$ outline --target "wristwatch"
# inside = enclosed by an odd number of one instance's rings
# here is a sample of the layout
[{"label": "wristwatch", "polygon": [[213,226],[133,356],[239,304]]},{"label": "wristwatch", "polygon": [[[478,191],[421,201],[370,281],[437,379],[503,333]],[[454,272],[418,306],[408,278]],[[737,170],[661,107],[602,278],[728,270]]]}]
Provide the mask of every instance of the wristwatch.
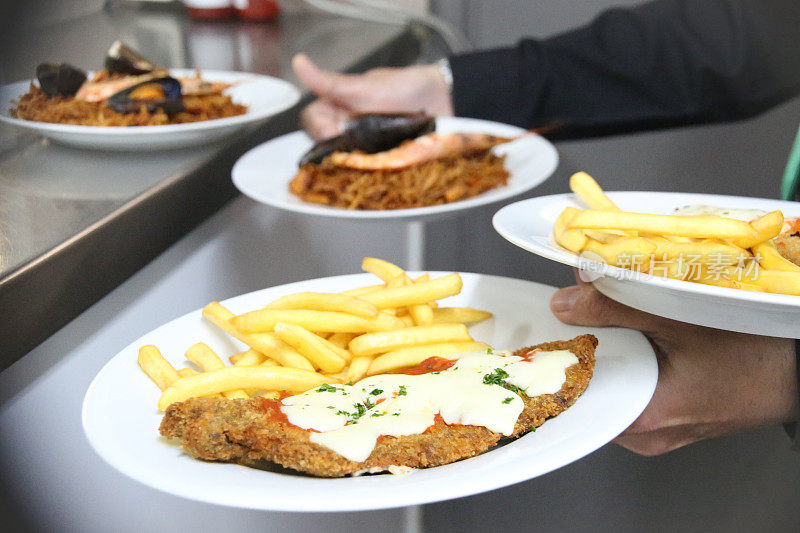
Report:
[{"label": "wristwatch", "polygon": [[452,94],[453,86],[453,77],[452,70],[450,66],[449,60],[445,57],[437,61],[436,64],[438,70],[444,81],[448,89],[448,92]]}]

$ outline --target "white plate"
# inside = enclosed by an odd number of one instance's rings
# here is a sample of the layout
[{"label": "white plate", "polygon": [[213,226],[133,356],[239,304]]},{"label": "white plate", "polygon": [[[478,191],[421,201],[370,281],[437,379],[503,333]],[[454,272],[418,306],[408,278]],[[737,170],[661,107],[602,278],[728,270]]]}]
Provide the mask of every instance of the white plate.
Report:
[{"label": "white plate", "polygon": [[[566,206],[586,208],[573,194],[561,194],[525,200],[506,206],[495,214],[492,224],[502,236],[514,244],[533,253],[564,264],[591,270],[593,276],[600,276],[593,282],[600,292],[624,304],[653,314],[685,322],[732,331],[791,338],[800,338],[800,296],[753,292],[708,285],[653,276],[590,261],[561,247],[552,238],[553,223]],[[624,210],[662,214],[671,214],[675,208],[687,205],[698,204],[744,209],[781,210],[786,217],[800,216],[800,204],[776,200],[716,195],[683,193],[635,192],[611,192],[608,196]]]},{"label": "white plate", "polygon": [[[202,320],[199,309],[148,333],[116,355],[99,373],[87,391],[83,405],[82,422],[88,440],[100,456],[119,471],[147,485],[183,497],[228,506],[281,511],[354,511],[396,507],[440,501],[479,493],[533,478],[565,465],[603,446],[633,422],[650,400],[657,380],[657,364],[650,344],[640,333],[620,328],[582,328],[561,324],[547,310],[553,287],[507,278],[463,273],[463,292],[446,305],[469,305],[492,311],[495,317],[470,329],[475,338],[499,347],[516,348],[545,341],[571,338],[584,333],[595,333],[599,341],[594,379],[576,404],[532,433],[483,455],[436,468],[418,470],[403,476],[384,475],[334,479],[320,479],[306,476],[274,473],[231,464],[203,462],[189,458],[176,446],[157,436],[161,415],[155,408],[160,392],[137,366],[137,349],[144,344],[155,344],[176,368],[187,365],[182,355],[193,342],[204,341],[221,355],[230,355],[243,348]],[[339,291],[375,282],[371,275],[359,274],[295,283],[243,295],[223,303],[236,313],[258,308],[276,297],[299,291]]]},{"label": "white plate", "polygon": [[[507,185],[490,190],[472,198],[436,206],[390,210],[349,210],[305,202],[289,192],[289,182],[297,173],[299,159],[314,143],[304,132],[298,131],[278,137],[252,149],[240,158],[233,168],[232,175],[234,184],[241,192],[259,202],[286,210],[331,217],[366,219],[418,219],[439,217],[466,209],[502,200],[527,191],[545,181],[558,165],[558,154],[552,144],[540,136],[530,135],[503,146],[501,152],[507,154],[505,163],[510,175]],[[474,132],[505,136],[518,136],[525,131],[510,125],[474,119],[449,117],[440,117],[435,120],[437,132]]]},{"label": "white plate", "polygon": [[[147,151],[191,146],[218,140],[246,128],[252,128],[269,117],[293,106],[300,99],[300,93],[292,84],[277,78],[256,74],[209,70],[202,70],[203,79],[236,84],[226,91],[234,102],[248,105],[248,110],[244,115],[191,123],[155,126],[117,127],[85,126],[56,124],[18,119],[10,116],[9,109],[15,106],[14,102],[29,90],[30,81],[22,81],[0,87],[0,121],[40,134],[62,144],[83,148],[118,151],[123,150]],[[173,76],[192,76],[195,70],[183,69],[169,69]]]}]

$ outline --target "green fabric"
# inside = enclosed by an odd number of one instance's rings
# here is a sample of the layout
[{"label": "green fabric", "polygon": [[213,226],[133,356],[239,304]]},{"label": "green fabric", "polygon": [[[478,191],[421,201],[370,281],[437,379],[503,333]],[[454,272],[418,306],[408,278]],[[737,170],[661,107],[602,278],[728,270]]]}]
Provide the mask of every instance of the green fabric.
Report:
[{"label": "green fabric", "polygon": [[782,184],[782,196],[783,200],[800,200],[798,197],[798,189],[800,186],[800,129],[799,129],[790,153],[788,161],[784,172]]}]

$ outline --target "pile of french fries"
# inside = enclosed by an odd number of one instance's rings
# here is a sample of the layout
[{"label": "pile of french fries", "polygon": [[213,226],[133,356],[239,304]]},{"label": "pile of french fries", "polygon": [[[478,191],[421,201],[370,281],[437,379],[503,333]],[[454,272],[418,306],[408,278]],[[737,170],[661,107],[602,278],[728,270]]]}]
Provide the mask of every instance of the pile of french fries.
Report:
[{"label": "pile of french fries", "polygon": [[574,253],[615,266],[659,276],[731,288],[794,295],[800,295],[800,267],[781,256],[771,241],[783,230],[784,218],[782,211],[774,211],[749,222],[714,215],[686,216],[622,212],[604,192],[592,177],[581,171],[570,178],[570,188],[589,209],[566,207],[555,222],[553,231],[556,242]]},{"label": "pile of french fries", "polygon": [[163,392],[157,406],[163,411],[172,403],[194,397],[221,395],[228,399],[247,398],[256,395],[277,398],[282,392],[298,393],[326,383],[353,383],[366,376],[385,373],[416,365],[433,356],[445,357],[459,353],[490,348],[487,344],[474,341],[466,326],[491,318],[492,313],[467,307],[439,307],[438,300],[459,294],[462,287],[461,277],[456,272],[433,280],[426,274],[412,280],[402,268],[381,259],[364,258],[362,268],[380,278],[381,283],[337,293],[302,292],[282,297],[259,309],[236,316],[216,301],[209,304],[201,311],[204,318],[249,347],[247,351],[230,356],[231,366],[227,366],[217,354],[204,343],[193,344],[185,353],[186,359],[198,367],[175,370],[153,345],[140,347],[138,364]]}]

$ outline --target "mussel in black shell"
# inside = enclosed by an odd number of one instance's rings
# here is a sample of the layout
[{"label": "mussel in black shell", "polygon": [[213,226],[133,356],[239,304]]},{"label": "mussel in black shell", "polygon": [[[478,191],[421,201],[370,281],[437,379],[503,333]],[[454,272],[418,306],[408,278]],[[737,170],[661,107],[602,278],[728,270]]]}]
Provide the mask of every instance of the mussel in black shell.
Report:
[{"label": "mussel in black shell", "polygon": [[58,65],[50,63],[43,63],[37,66],[36,75],[41,89],[49,96],[74,96],[85,81],[87,77],[86,73],[80,69],[66,63]]},{"label": "mussel in black shell", "polygon": [[435,130],[435,118],[423,112],[415,113],[370,113],[357,115],[348,122],[343,133],[337,136],[318,142],[307,152],[301,157],[299,165],[310,163],[318,164],[327,156],[336,151],[353,151],[358,150],[368,153],[375,153],[391,149],[406,140],[412,139],[431,132]]},{"label": "mussel in black shell", "polygon": [[105,68],[112,73],[116,73],[138,75],[147,73],[156,70],[157,66],[140,55],[122,41],[118,40],[112,44],[107,53],[105,60]]},{"label": "mussel in black shell", "polygon": [[161,77],[145,81],[137,84],[115,94],[108,98],[107,103],[113,110],[122,113],[134,113],[139,111],[143,106],[151,113],[161,108],[166,114],[173,114],[184,110],[180,81],[170,77]]}]

